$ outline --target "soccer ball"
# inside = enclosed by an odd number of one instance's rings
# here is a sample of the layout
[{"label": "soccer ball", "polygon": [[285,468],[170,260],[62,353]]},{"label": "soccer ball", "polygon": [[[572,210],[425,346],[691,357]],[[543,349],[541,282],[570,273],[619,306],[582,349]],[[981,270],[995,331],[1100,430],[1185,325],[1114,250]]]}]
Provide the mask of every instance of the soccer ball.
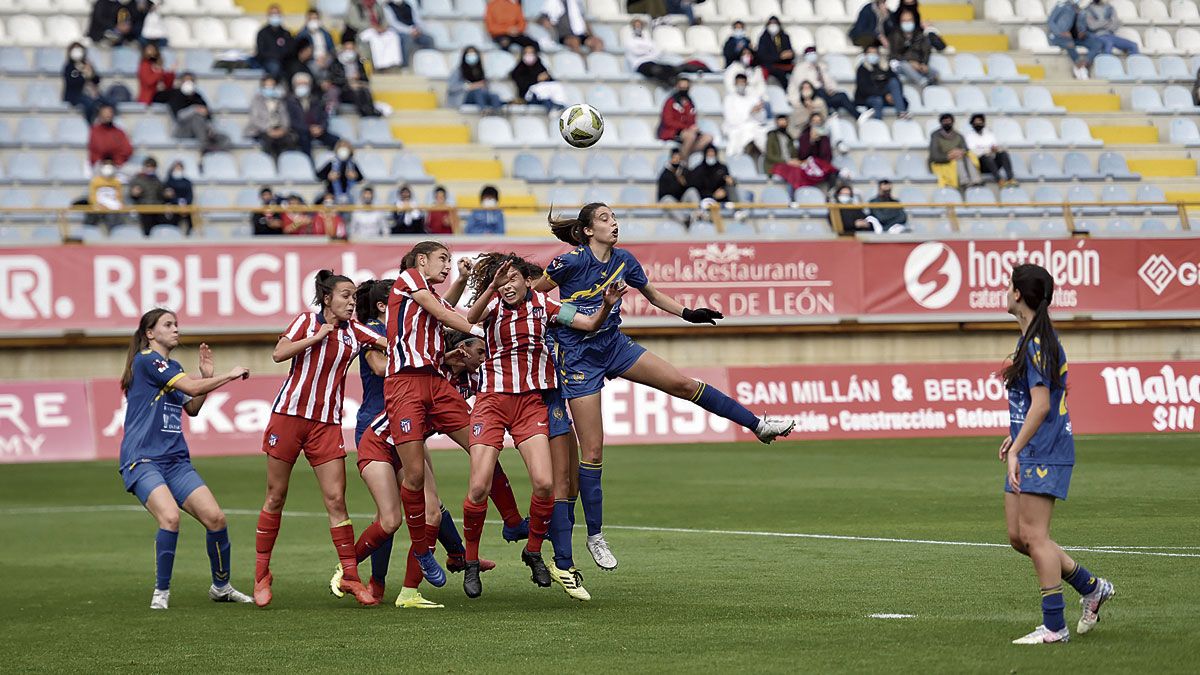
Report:
[{"label": "soccer ball", "polygon": [[559,129],[564,140],[570,145],[577,148],[588,148],[597,143],[603,134],[604,120],[601,114],[596,109],[589,105],[581,103],[570,106],[564,110],[559,119]]}]

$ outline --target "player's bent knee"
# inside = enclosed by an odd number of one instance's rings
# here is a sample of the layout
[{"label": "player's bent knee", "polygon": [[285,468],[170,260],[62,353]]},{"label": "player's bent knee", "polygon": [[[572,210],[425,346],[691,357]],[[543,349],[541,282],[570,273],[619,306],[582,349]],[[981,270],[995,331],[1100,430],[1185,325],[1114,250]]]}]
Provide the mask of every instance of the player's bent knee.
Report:
[{"label": "player's bent knee", "polygon": [[156,519],[160,528],[166,530],[174,532],[178,532],[180,527],[180,515],[177,509],[169,512],[157,515]]},{"label": "player's bent knee", "polygon": [[470,501],[477,504],[485,502],[489,495],[489,491],[488,486],[474,485],[470,485],[468,490],[467,497]]},{"label": "player's bent knee", "polygon": [[227,520],[225,514],[219,508],[214,514],[210,514],[203,522],[204,526],[209,530],[214,532],[227,528]]},{"label": "player's bent knee", "polygon": [[394,533],[400,528],[404,521],[402,513],[398,511],[389,511],[386,513],[381,513],[379,519],[380,526],[386,533],[390,534]]}]

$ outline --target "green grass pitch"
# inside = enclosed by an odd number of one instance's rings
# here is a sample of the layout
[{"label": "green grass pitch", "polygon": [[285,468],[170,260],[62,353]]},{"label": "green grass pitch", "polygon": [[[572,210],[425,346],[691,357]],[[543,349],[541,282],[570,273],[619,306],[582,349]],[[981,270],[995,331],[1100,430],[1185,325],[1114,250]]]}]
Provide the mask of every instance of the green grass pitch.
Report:
[{"label": "green grass pitch", "polygon": [[[1191,434],[1080,438],[1071,499],[1058,507],[1053,532],[1062,545],[1126,548],[1071,553],[1093,571],[1114,580],[1118,592],[1095,631],[1066,645],[1027,647],[1008,644],[1040,622],[1038,587],[1029,561],[1006,547],[777,536],[765,532],[1003,544],[1002,465],[994,458],[998,438],[611,448],[605,462],[607,535],[621,566],[612,574],[597,570],[583,546],[582,512],[576,532],[576,557],[594,601],[577,604],[556,588],[535,588],[519,561],[519,547],[501,542],[498,525],[489,520],[482,551],[500,565],[484,575],[484,597],[469,602],[461,592],[461,575],[425,594],[446,604],[445,610],[358,609],[351,599],[335,600],[325,586],[335,560],[314,479],[303,462],[297,468],[274,559],[275,601],[270,609],[209,603],[202,526],[187,518],[182,529],[169,612],[153,614],[148,608],[153,579],[153,522],[124,491],[112,463],[1,466],[0,475],[0,564],[7,587],[0,605],[0,671],[398,672],[730,672],[1195,672],[1200,646],[1200,437]],[[199,469],[229,514],[236,586],[252,590],[254,515],[261,504],[264,480],[261,457],[197,459]],[[444,500],[459,521],[467,466],[464,452],[435,454]],[[373,506],[356,473],[350,474],[347,500],[360,530]],[[521,501],[529,495],[518,457],[511,449],[502,456]],[[1080,611],[1075,593],[1067,588],[1067,620],[1073,631]],[[403,563],[394,561],[389,601],[398,593]],[[876,613],[913,614],[914,618],[887,620],[868,617]]]}]

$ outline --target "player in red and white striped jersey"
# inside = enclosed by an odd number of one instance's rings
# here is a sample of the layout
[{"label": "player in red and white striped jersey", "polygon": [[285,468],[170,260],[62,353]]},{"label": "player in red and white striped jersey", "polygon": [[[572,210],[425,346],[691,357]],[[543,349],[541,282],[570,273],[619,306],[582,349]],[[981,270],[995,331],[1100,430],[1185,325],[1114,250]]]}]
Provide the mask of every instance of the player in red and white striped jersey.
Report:
[{"label": "player in red and white striped jersey", "polygon": [[257,556],[254,598],[259,607],[270,604],[272,576],[269,565],[294,464],[302,451],[315,472],[323,493],[331,527],[330,532],[345,572],[341,589],[352,593],[364,606],[377,603],[358,577],[353,530],[344,501],[345,473],[341,417],[345,375],[352,360],[364,349],[387,347],[386,339],[354,319],[356,285],[348,278],[323,269],[317,275],[315,305],[321,309],[298,316],[280,338],[272,355],[276,363],[291,359],[291,369],[275,401],[261,449],[267,454],[267,496],[258,521],[256,542]]},{"label": "player in red and white striped jersey", "polygon": [[487,508],[486,501],[505,433],[510,434],[528,469],[532,488],[528,542],[520,557],[531,570],[533,583],[547,588],[552,578],[541,557],[541,545],[546,536],[553,509],[553,470],[548,435],[548,410],[542,396],[558,387],[553,363],[545,339],[548,325],[553,321],[584,331],[595,331],[606,319],[611,308],[625,292],[623,286],[609,285],[601,308],[591,315],[577,314],[573,305],[560,303],[529,287],[543,273],[537,266],[515,255],[492,253],[481,256],[472,273],[476,296],[466,319],[471,322],[482,321],[488,356],[482,367],[481,389],[471,416],[471,461],[469,489],[463,504],[466,547],[465,594],[473,599],[483,593],[479,577],[479,544]]}]

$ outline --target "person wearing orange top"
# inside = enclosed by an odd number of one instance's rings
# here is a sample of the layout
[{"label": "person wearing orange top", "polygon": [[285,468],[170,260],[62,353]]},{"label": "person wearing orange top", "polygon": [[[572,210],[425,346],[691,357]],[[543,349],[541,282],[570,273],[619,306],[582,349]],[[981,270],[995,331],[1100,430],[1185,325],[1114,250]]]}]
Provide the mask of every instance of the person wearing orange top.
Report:
[{"label": "person wearing orange top", "polygon": [[527,46],[537,47],[536,41],[524,34],[526,27],[526,20],[521,5],[514,0],[490,0],[487,5],[484,17],[485,27],[489,34],[500,48],[506,50],[510,49],[511,45],[516,44],[523,48]]}]

